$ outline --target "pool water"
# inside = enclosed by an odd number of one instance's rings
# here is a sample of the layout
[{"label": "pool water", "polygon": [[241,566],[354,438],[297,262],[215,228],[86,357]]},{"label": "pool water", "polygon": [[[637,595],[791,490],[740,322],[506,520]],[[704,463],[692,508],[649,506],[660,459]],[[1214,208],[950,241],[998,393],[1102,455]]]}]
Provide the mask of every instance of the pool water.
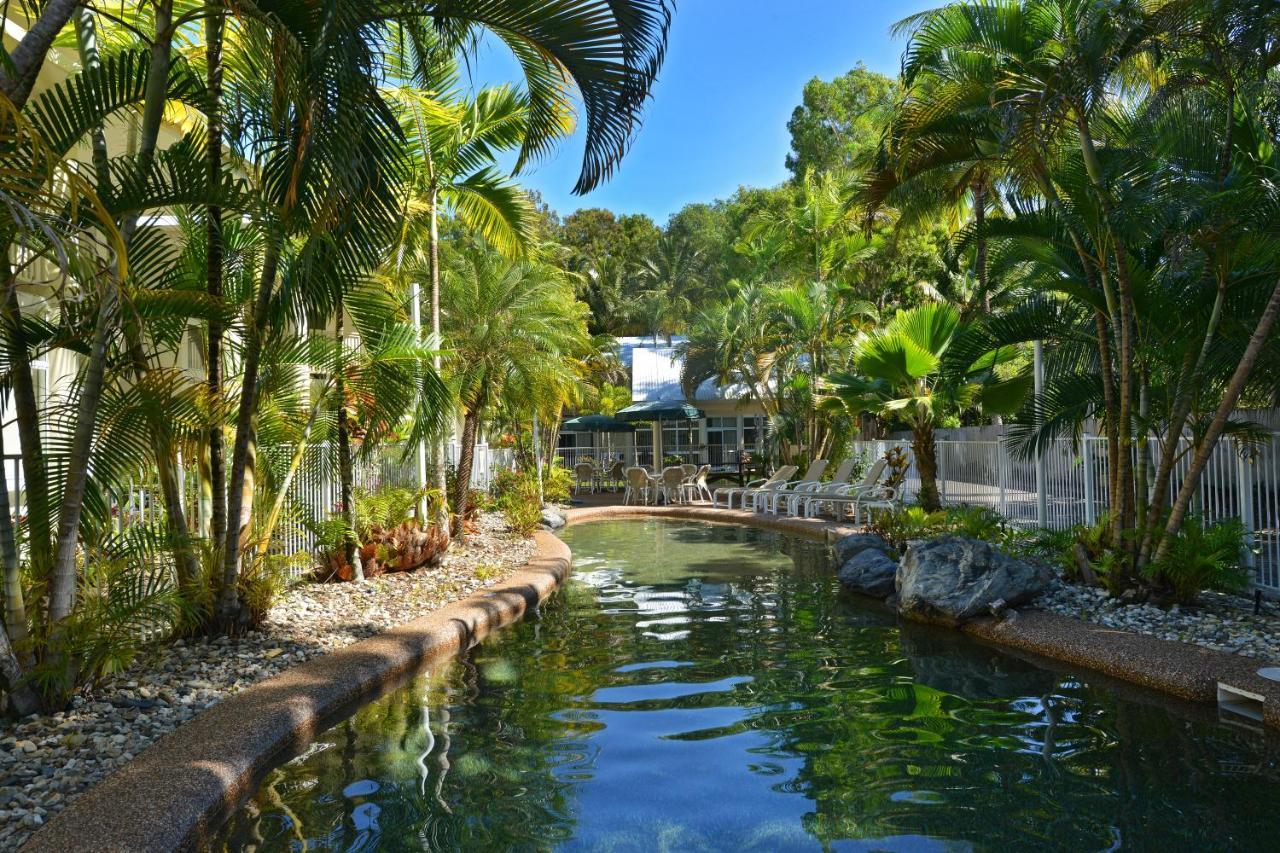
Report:
[{"label": "pool water", "polygon": [[218,845],[237,850],[726,850],[1276,849],[1280,824],[1280,744],[1274,736],[1219,722],[1213,712],[1010,655],[944,631],[900,623],[880,607],[840,592],[822,546],[731,525],[617,520],[574,527],[564,534],[574,553],[574,577],[539,613],[365,707],[321,736],[304,754],[269,774],[256,795],[226,824]]}]

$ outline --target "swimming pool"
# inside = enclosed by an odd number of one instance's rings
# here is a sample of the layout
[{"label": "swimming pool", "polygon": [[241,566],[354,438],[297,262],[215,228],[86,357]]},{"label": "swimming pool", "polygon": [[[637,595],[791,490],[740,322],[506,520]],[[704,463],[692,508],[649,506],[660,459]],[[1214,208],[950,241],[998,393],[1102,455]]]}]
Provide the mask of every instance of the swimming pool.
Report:
[{"label": "swimming pool", "polygon": [[901,624],[883,608],[840,592],[823,546],[739,526],[629,519],[581,525],[564,532],[574,554],[574,576],[540,612],[368,705],[318,738],[302,755],[269,774],[255,796],[225,825],[218,843],[232,849],[462,849],[666,850],[905,849],[1273,849],[1280,799],[1280,745],[1275,736],[1223,725],[1203,709],[988,647],[940,629]]}]

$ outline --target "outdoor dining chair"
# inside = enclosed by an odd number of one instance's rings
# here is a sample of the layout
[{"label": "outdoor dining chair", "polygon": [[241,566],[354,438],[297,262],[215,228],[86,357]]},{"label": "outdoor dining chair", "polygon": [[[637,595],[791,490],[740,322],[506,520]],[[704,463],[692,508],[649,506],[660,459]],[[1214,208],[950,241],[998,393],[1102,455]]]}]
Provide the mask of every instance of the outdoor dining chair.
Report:
[{"label": "outdoor dining chair", "polygon": [[682,466],[670,466],[663,470],[661,476],[661,490],[664,502],[670,504],[681,502],[680,489],[686,477]]},{"label": "outdoor dining chair", "polygon": [[706,482],[712,468],[708,463],[696,469],[696,473],[681,483],[681,497],[686,503],[695,500],[705,500],[710,502],[713,497]]},{"label": "outdoor dining chair", "polygon": [[617,459],[609,469],[607,476],[607,480],[610,490],[616,493],[621,488],[625,486],[626,472],[626,467],[623,461]]},{"label": "outdoor dining chair", "polygon": [[588,491],[594,493],[596,480],[596,468],[592,463],[586,462],[580,462],[574,466],[575,480],[575,494],[580,494],[584,488]]},{"label": "outdoor dining chair", "polygon": [[646,469],[639,467],[632,467],[627,469],[625,473],[626,483],[624,494],[624,504],[630,504],[633,500],[639,503],[647,505],[650,501],[650,497],[654,492],[656,481]]}]

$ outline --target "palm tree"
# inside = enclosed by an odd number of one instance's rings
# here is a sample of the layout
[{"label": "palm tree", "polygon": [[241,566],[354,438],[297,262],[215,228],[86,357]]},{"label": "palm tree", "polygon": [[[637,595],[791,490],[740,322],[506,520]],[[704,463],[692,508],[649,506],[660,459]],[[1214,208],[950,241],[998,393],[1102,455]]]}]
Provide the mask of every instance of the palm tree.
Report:
[{"label": "palm tree", "polygon": [[[294,5],[277,1],[256,4],[260,10],[289,27],[288,37],[301,48],[289,56],[288,92],[271,85],[277,75],[256,73],[252,65],[237,81],[245,102],[262,118],[257,127],[261,137],[247,141],[246,150],[269,154],[262,164],[265,222],[270,234],[247,347],[228,491],[228,518],[238,517],[251,435],[262,343],[273,301],[283,239],[295,235],[311,235],[303,256],[307,276],[346,276],[378,263],[377,251],[394,232],[401,209],[397,188],[404,180],[400,127],[375,86],[377,57],[373,52],[386,22],[406,20],[400,4],[344,4],[323,14],[300,16]],[[610,174],[625,147],[663,56],[670,13],[664,0],[588,0],[572,4],[467,1],[422,9],[430,18],[445,44],[464,45],[484,28],[511,47],[529,84],[530,114],[521,154],[522,160],[546,151],[562,124],[562,97],[567,80],[582,94],[588,129],[583,167],[576,189],[584,192]],[[219,614],[222,624],[233,630],[238,623],[239,532],[228,528],[224,552]],[[264,31],[246,51],[246,56],[277,56],[281,46]]]},{"label": "palm tree", "polygon": [[[456,75],[454,58],[447,54],[432,61],[428,56],[408,71],[424,85],[436,86],[436,92],[405,85],[387,92],[400,117],[402,132],[408,142],[414,170],[404,201],[404,221],[392,265],[392,275],[401,273],[405,254],[417,251],[424,241],[427,254],[431,336],[436,341],[440,335],[440,246],[439,217],[443,210],[494,245],[513,255],[523,253],[532,242],[533,208],[526,194],[492,164],[498,153],[520,147],[528,130],[529,107],[527,98],[510,87],[486,88],[473,99],[465,99],[452,90]],[[437,488],[445,492],[442,446],[435,444]],[[416,306],[420,297],[415,282],[410,297]],[[442,368],[437,355],[435,369]]]},{"label": "palm tree", "polygon": [[462,407],[463,425],[454,499],[454,536],[463,536],[469,497],[474,445],[482,424],[507,392],[521,393],[528,399],[547,387],[571,385],[577,378],[575,357],[589,349],[584,306],[576,301],[570,277],[560,270],[535,259],[510,260],[485,246],[462,247],[450,255],[442,276],[444,333],[442,342],[448,354],[446,369]]},{"label": "palm tree", "polygon": [[936,426],[943,416],[980,404],[986,411],[1015,411],[1021,406],[1027,390],[1027,376],[1005,381],[991,381],[991,365],[1013,357],[1013,350],[997,351],[978,360],[947,363],[949,353],[964,332],[957,310],[944,303],[933,303],[898,313],[887,325],[862,341],[853,360],[853,372],[834,374],[828,378],[829,407],[836,407],[853,416],[870,413],[906,424],[912,430],[912,448],[921,483],[917,499],[928,512],[941,508],[937,479]]}]

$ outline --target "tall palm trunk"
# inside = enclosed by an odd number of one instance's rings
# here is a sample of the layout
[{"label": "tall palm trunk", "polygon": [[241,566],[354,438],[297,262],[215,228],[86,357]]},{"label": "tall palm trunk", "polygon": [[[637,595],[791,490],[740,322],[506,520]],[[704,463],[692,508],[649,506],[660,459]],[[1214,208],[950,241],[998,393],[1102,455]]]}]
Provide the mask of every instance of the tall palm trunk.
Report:
[{"label": "tall palm trunk", "polygon": [[336,387],[338,402],[337,425],[337,446],[340,482],[340,498],[344,523],[344,557],[346,564],[352,567],[354,581],[364,580],[355,529],[356,521],[354,502],[354,480],[344,371],[345,363],[343,300],[339,295],[336,308],[335,338],[339,353],[337,366]]},{"label": "tall palm trunk", "polygon": [[457,467],[454,500],[454,515],[452,535],[460,541],[464,536],[465,519],[468,509],[475,440],[478,429],[478,412],[473,408],[468,408],[465,413],[459,457],[459,463]]},{"label": "tall palm trunk", "polygon": [[934,429],[932,421],[914,426],[913,433],[912,448],[921,483],[917,500],[927,512],[937,511],[942,507],[937,480],[937,461]]},{"label": "tall palm trunk", "polygon": [[[1228,384],[1216,413],[1198,449],[1187,470],[1177,497],[1172,506],[1163,537],[1156,555],[1157,560],[1163,559],[1169,552],[1186,516],[1192,500],[1198,489],[1201,476],[1248,381],[1262,349],[1266,344],[1280,311],[1280,281],[1277,281],[1272,294],[1260,317],[1254,332]],[[1252,501],[1253,497],[1250,493],[1241,499]]]},{"label": "tall palm trunk", "polygon": [[70,21],[81,4],[79,0],[50,0],[40,10],[40,15],[31,25],[26,34],[15,48],[8,52],[7,59],[0,71],[0,91],[19,109],[24,107],[33,89],[45,59],[57,35]]},{"label": "tall palm trunk", "polygon": [[29,348],[15,282],[11,281],[12,273],[7,260],[0,259],[6,272],[7,294],[4,307],[4,322],[10,345],[10,373],[16,421],[19,435],[23,475],[23,487],[26,493],[27,537],[32,570],[36,576],[47,576],[53,561],[52,508],[48,476],[41,434],[41,419],[44,411],[36,395]]},{"label": "tall palm trunk", "polygon": [[58,517],[59,522],[54,563],[49,586],[49,619],[51,623],[60,622],[71,613],[75,601],[77,578],[76,564],[79,526],[90,464],[97,412],[103,390],[107,352],[118,314],[118,282],[107,283],[96,321],[78,401],[76,424],[68,457],[63,497]]},{"label": "tall palm trunk", "polygon": [[[227,511],[224,430],[221,420],[222,380],[221,352],[224,330],[221,321],[216,318],[209,320],[206,360],[207,369],[206,382],[214,419],[207,436],[208,452],[208,475],[211,486],[209,535],[217,548],[226,536]],[[206,26],[208,108],[206,162],[211,185],[216,186],[221,183],[223,169],[222,138],[223,59],[222,54],[224,20],[217,0],[210,0],[210,13]],[[207,249],[206,254],[206,290],[211,299],[221,302],[224,294],[223,268],[222,211],[220,206],[210,205],[206,208]]]},{"label": "tall palm trunk", "polygon": [[242,385],[228,486],[227,529],[224,541],[221,583],[217,608],[217,619],[223,629],[229,632],[238,630],[242,614],[238,593],[238,581],[241,551],[241,532],[238,525],[231,525],[230,519],[240,519],[246,503],[243,488],[249,463],[250,449],[259,385],[259,373],[264,342],[269,329],[269,312],[279,265],[282,235],[271,233],[268,239],[260,281],[245,349]]},{"label": "tall palm trunk", "polygon": [[[9,487],[4,452],[2,431],[0,431],[0,561],[3,567],[4,617],[7,636],[12,639],[15,646],[21,647],[28,634],[28,616],[25,605],[15,524],[9,499]],[[22,663],[28,663],[29,654],[22,659]]]},{"label": "tall palm trunk", "polygon": [[[431,329],[436,352],[433,356],[433,367],[437,376],[442,374],[442,360],[439,353],[441,329],[440,298],[440,256],[438,218],[438,190],[433,179],[432,187],[428,197],[429,213],[429,248]],[[445,463],[444,435],[437,440],[434,447],[435,463],[435,486],[443,498],[447,498],[448,490]],[[443,528],[448,524],[448,505],[446,499],[442,499],[440,503],[440,517],[436,522]]]}]

